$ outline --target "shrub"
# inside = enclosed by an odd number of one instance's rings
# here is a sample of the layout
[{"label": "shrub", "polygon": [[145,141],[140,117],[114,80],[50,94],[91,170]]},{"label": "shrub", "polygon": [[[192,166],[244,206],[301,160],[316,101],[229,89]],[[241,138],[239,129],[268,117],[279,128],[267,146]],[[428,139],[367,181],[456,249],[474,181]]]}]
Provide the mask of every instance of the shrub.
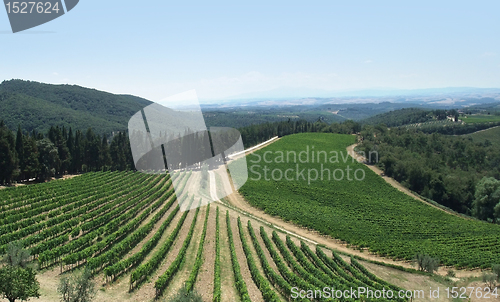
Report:
[{"label": "shrub", "polygon": [[93,300],[95,296],[96,292],[95,283],[91,279],[91,273],[90,269],[86,268],[80,275],[75,275],[68,277],[63,277],[60,281],[57,291],[61,294],[61,301],[66,302],[89,302]]},{"label": "shrub", "polygon": [[484,273],[482,277],[482,281],[492,290],[495,288],[495,284],[498,277],[495,273]]},{"label": "shrub", "polygon": [[176,295],[170,302],[203,302],[201,295],[196,292],[197,291],[191,290],[193,291],[188,291],[184,285],[178,292]]},{"label": "shrub", "polygon": [[492,272],[497,275],[497,281],[500,281],[500,264],[493,264],[492,267]]},{"label": "shrub", "polygon": [[415,257],[415,261],[417,264],[420,271],[424,271],[430,273],[432,273],[438,269],[439,265],[439,259],[435,258],[433,258],[430,256],[426,254],[417,254]]}]

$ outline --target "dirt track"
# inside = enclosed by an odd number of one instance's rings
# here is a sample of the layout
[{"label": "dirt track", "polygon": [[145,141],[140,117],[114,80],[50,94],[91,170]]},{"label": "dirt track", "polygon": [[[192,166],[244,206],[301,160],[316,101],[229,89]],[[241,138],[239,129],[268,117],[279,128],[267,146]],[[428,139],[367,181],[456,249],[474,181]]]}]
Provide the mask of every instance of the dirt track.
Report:
[{"label": "dirt track", "polygon": [[[395,188],[409,196],[426,204],[437,209],[458,217],[466,219],[466,218],[450,211],[448,211],[435,205],[428,202],[421,198],[392,178],[384,175],[383,171],[374,165],[365,164],[366,168],[367,167],[385,180],[389,184]],[[366,159],[360,155],[359,155],[353,150],[358,144],[354,144],[347,147],[347,151],[350,156],[356,156],[355,159],[359,162],[364,163]]]},{"label": "dirt track", "polygon": [[[230,205],[239,209],[254,218],[270,224],[284,232],[313,244],[319,244],[346,253],[359,256],[369,260],[373,260],[395,265],[399,265],[408,268],[414,268],[411,262],[405,261],[397,261],[364,251],[348,248],[346,244],[332,237],[323,235],[316,231],[308,229],[290,222],[284,222],[281,218],[269,215],[262,211],[250,205],[238,191],[226,197]],[[397,182],[391,178],[387,177],[383,177],[387,182],[406,194],[440,210],[446,211],[425,201],[417,196]],[[482,273],[477,270],[470,271],[466,270],[456,272],[458,277],[478,276]],[[383,172],[376,167],[367,165],[371,169],[380,176]],[[441,275],[446,275],[448,269],[441,267],[437,273]],[[355,145],[347,147],[348,154],[354,154],[353,150]],[[251,151],[247,155],[252,153],[265,147],[270,144],[267,144]]]}]

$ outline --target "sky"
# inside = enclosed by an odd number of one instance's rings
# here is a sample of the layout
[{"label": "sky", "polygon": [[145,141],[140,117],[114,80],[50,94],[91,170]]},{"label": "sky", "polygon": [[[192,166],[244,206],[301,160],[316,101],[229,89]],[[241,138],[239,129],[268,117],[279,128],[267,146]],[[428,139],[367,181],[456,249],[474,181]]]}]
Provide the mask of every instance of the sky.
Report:
[{"label": "sky", "polygon": [[14,78],[58,84],[74,84],[115,93],[132,94],[155,101],[195,88],[200,100],[205,101],[233,98],[251,93],[276,90],[286,98],[299,89],[310,91],[336,91],[379,88],[390,89],[410,89],[452,87],[500,88],[500,1],[246,1],[202,1],[174,1],[82,0],[74,9],[58,19],[24,32],[12,34],[5,9],[0,12],[0,81]]}]

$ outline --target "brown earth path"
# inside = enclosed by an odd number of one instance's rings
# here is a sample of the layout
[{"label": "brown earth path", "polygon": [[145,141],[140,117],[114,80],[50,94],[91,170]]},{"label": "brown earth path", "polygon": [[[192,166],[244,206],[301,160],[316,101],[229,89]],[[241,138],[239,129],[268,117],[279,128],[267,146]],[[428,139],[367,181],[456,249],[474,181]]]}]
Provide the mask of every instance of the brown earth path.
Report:
[{"label": "brown earth path", "polygon": [[200,268],[195,284],[194,288],[202,297],[203,301],[212,301],[214,284],[214,274],[215,252],[216,217],[216,206],[215,204],[210,207],[210,212],[208,221],[207,226],[207,231],[203,249],[203,262]]},{"label": "brown earth path", "polygon": [[379,169],[376,165],[370,165],[366,164],[366,158],[356,153],[353,149],[359,144],[354,144],[347,147],[347,151],[349,155],[359,162],[364,164],[367,167],[385,180],[389,184],[395,188],[409,196],[437,209],[458,217],[466,219],[470,219],[453,212],[437,206],[433,204],[426,201],[419,196],[415,194],[410,190],[394,179],[385,175],[383,170]]},{"label": "brown earth path", "polygon": [[[312,244],[317,245],[323,245],[329,248],[345,253],[358,256],[368,260],[377,261],[389,264],[401,266],[407,268],[415,268],[412,262],[408,261],[395,260],[370,253],[365,250],[359,250],[348,247],[346,243],[329,236],[323,235],[314,230],[305,228],[294,223],[285,221],[278,217],[267,214],[265,212],[250,205],[238,191],[225,197],[229,205],[236,208],[244,214],[260,222],[271,226],[283,232]],[[460,270],[456,272],[457,277],[469,277],[482,275],[480,270]],[[446,275],[448,268],[440,267],[437,273],[441,275]],[[269,145],[268,143],[246,153],[248,155]],[[401,190],[414,198],[418,198],[407,190]],[[444,211],[444,210],[426,202],[429,205]],[[355,145],[351,145],[349,147],[353,150]],[[277,139],[269,143],[279,141]],[[417,199],[425,203],[421,198]],[[351,150],[350,154],[355,154]],[[381,175],[381,172],[376,174]],[[403,189],[405,188],[400,185]]]}]

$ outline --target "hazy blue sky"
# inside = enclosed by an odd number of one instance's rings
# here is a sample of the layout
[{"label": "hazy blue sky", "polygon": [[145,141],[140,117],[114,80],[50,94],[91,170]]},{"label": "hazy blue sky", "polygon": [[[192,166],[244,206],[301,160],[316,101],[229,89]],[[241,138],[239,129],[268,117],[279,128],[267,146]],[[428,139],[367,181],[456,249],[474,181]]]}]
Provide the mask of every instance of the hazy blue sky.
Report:
[{"label": "hazy blue sky", "polygon": [[53,83],[70,83],[117,93],[129,93],[156,100],[190,89],[196,89],[200,99],[211,99],[280,88],[304,88],[328,90],[360,89],[377,87],[406,89],[467,86],[474,87],[500,87],[500,1],[420,1],[344,1],[247,1],[248,5],[237,5],[238,1],[225,2],[82,0],[70,13],[26,33],[11,34],[6,11],[0,12],[0,80],[18,78]]}]

